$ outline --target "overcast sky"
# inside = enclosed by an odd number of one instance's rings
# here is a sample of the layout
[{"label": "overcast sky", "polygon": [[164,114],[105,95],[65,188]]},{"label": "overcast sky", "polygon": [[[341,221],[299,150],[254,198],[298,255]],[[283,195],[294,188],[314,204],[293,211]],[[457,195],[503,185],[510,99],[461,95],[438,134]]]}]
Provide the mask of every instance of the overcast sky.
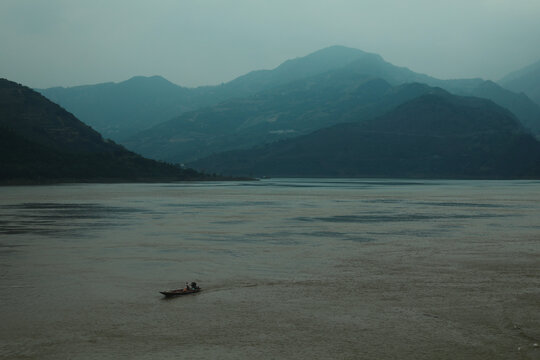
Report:
[{"label": "overcast sky", "polygon": [[441,78],[481,77],[496,80],[507,73],[540,60],[540,0],[263,0],[158,0],[150,1],[128,0],[0,0],[0,76],[33,87],[68,86],[125,80],[135,75],[161,75],[178,85],[191,86],[215,84],[228,81],[252,70],[274,68],[286,59],[298,57],[331,45],[343,45],[377,53],[391,63]]}]

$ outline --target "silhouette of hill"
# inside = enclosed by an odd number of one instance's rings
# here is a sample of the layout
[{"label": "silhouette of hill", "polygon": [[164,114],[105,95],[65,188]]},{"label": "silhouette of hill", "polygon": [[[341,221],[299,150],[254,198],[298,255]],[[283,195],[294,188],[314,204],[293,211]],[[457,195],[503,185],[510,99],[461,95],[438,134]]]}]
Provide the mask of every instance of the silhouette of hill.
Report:
[{"label": "silhouette of hill", "polygon": [[104,141],[100,134],[78,120],[71,114],[33,90],[5,79],[0,79],[0,182],[45,182],[68,181],[133,181],[182,180],[204,178],[204,176],[190,169],[186,170],[170,165],[143,158],[110,141]]},{"label": "silhouette of hill", "polygon": [[237,150],[214,155],[191,163],[195,168],[237,175],[292,177],[385,177],[432,178],[540,178],[540,143],[525,131],[512,113],[488,100],[469,97],[462,97],[438,92],[422,95],[399,106],[381,117],[363,122],[340,124],[303,136],[245,150]]}]

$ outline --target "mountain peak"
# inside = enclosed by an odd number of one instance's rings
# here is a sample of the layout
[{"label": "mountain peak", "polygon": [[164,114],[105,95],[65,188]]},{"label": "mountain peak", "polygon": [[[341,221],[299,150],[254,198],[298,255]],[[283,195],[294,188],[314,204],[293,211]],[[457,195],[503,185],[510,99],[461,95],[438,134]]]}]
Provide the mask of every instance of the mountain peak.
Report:
[{"label": "mountain peak", "polygon": [[127,80],[123,81],[124,82],[135,82],[148,81],[152,81],[169,82],[168,80],[161,76],[160,75],[146,76],[136,75],[138,76],[134,76]]},{"label": "mountain peak", "polygon": [[326,56],[361,56],[369,53],[362,50],[341,45],[332,45],[321,49],[311,53],[303,57]]},{"label": "mountain peak", "polygon": [[393,129],[394,131],[411,132],[426,133],[437,131],[438,135],[466,134],[477,133],[487,133],[497,131],[517,132],[522,130],[520,123],[510,111],[497,105],[490,100],[473,97],[465,97],[453,95],[443,90],[424,94],[410,101],[400,105],[383,117],[372,121],[375,127]]},{"label": "mountain peak", "polygon": [[149,84],[158,85],[171,85],[178,86],[165,78],[159,75],[147,76],[142,76],[138,75],[140,76],[134,76],[127,80],[123,81],[117,84],[126,85],[151,85]]},{"label": "mountain peak", "polygon": [[274,71],[279,72],[285,72],[296,71],[313,73],[314,74],[342,67],[347,65],[358,59],[370,54],[358,49],[351,48],[339,45],[334,45],[314,52],[302,57],[288,60],[277,67]]},{"label": "mountain peak", "polygon": [[249,94],[277,86],[300,79],[324,73],[344,67],[366,56],[376,54],[370,54],[360,50],[339,45],[334,45],[314,52],[302,57],[287,60],[272,70],[262,70],[254,71],[233,80],[226,84],[238,96]]}]

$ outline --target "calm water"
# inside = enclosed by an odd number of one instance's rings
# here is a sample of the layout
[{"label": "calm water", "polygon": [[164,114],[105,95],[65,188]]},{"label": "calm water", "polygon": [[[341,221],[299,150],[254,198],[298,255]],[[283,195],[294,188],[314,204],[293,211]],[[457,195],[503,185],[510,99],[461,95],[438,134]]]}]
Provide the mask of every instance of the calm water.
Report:
[{"label": "calm water", "polygon": [[[264,358],[347,359],[426,358],[509,359],[538,358],[540,352],[533,344],[540,342],[540,181],[456,181],[322,180],[283,179],[233,183],[70,185],[0,188],[0,357],[18,359],[189,358],[212,359]],[[205,291],[194,296],[165,300],[157,291],[180,286],[195,279]]]}]

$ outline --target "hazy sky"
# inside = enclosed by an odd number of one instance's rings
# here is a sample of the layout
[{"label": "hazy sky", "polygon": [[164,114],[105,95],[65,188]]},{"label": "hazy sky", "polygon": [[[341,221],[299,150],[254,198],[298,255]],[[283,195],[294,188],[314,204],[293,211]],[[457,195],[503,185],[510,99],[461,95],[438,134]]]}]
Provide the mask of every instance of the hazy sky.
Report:
[{"label": "hazy sky", "polygon": [[540,60],[540,0],[241,0],[157,0],[149,1],[127,0],[0,0],[0,76],[34,87],[67,86],[125,80],[135,75],[161,75],[180,85],[193,86],[225,82],[252,70],[274,68],[286,59],[299,57],[328,46],[339,44],[381,54],[388,62],[441,78],[479,77],[497,79],[509,72]]}]

